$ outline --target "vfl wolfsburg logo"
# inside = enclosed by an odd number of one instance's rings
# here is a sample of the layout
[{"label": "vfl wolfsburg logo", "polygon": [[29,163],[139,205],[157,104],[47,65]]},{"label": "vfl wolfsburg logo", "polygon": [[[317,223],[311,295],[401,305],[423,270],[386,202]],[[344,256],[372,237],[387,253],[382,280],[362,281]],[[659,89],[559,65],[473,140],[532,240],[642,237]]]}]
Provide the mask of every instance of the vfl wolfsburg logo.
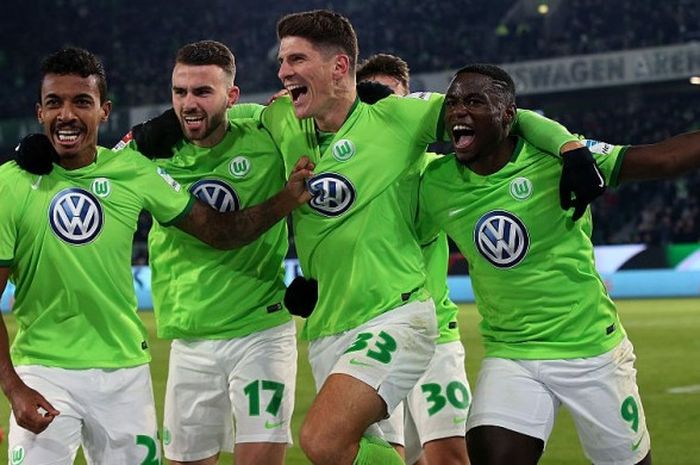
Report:
[{"label": "vfl wolfsburg logo", "polygon": [[232,176],[236,178],[241,178],[247,175],[251,168],[251,163],[246,156],[237,156],[230,162],[229,166],[229,170]]},{"label": "vfl wolfsburg logo", "polygon": [[348,210],[354,202],[356,195],[355,189],[348,179],[337,173],[324,173],[310,179],[308,182],[309,189],[313,196],[309,204],[311,208],[325,216],[334,217],[339,216]]},{"label": "vfl wolfsburg logo", "polygon": [[108,196],[111,192],[111,186],[110,181],[106,178],[98,178],[93,181],[91,188],[92,192],[99,197],[104,198]]},{"label": "vfl wolfsburg logo", "polygon": [[54,233],[62,240],[73,245],[84,245],[94,240],[101,231],[104,221],[102,208],[97,198],[90,193],[80,188],[69,188],[61,191],[54,196],[49,208],[49,222]]},{"label": "vfl wolfsburg logo", "polygon": [[346,139],[341,139],[334,144],[332,150],[333,157],[337,160],[341,162],[349,160],[356,152],[354,144],[350,140]]},{"label": "vfl wolfsburg logo", "polygon": [[529,198],[532,194],[533,188],[532,184],[530,180],[524,177],[518,177],[511,182],[510,187],[510,193],[513,198],[517,200],[525,200]]},{"label": "vfl wolfsburg logo", "polygon": [[477,249],[482,256],[497,268],[512,268],[523,260],[528,250],[529,244],[529,237],[523,222],[516,216],[509,212],[503,211],[492,211],[483,215],[476,224],[474,232],[474,241]]},{"label": "vfl wolfsburg logo", "polygon": [[223,181],[214,179],[203,179],[193,184],[190,188],[190,192],[202,201],[216,210],[220,212],[228,212],[240,209],[238,196],[232,187]]},{"label": "vfl wolfsburg logo", "polygon": [[14,465],[19,465],[24,462],[25,456],[25,451],[23,447],[21,446],[17,446],[12,449],[11,454],[11,464]]}]

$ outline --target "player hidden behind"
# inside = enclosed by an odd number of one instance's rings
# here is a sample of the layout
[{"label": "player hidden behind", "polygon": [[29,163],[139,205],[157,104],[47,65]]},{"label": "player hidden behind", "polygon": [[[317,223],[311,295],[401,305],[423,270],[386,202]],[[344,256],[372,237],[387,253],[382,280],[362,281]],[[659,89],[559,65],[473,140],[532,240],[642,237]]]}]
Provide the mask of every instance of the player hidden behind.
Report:
[{"label": "player hidden behind", "polygon": [[[441,228],[451,237],[468,260],[477,306],[482,317],[480,330],[486,351],[475,390],[467,425],[467,442],[472,465],[534,465],[539,461],[559,407],[563,405],[571,412],[586,456],[595,465],[651,464],[650,439],[636,382],[635,354],[604,284],[594,267],[590,210],[578,223],[557,207],[560,165],[557,159],[508,132],[516,110],[513,81],[507,73],[496,66],[476,64],[458,70],[446,94],[445,128],[451,133],[455,154],[431,163],[422,177],[420,196],[420,219],[422,236],[427,239]],[[614,186],[620,182],[674,176],[700,167],[700,131],[670,138],[657,144],[638,146],[616,146],[587,140],[608,183]]]},{"label": "player hidden behind", "polygon": [[[283,262],[288,246],[287,222],[280,222],[252,243],[234,251],[218,251],[176,229],[154,224],[148,236],[154,306],[158,337],[172,339],[164,411],[164,453],[171,463],[216,464],[220,451],[233,452],[237,464],[282,465],[287,447],[292,442],[290,426],[295,390],[297,354],[295,324],[282,304],[285,291]],[[172,76],[172,104],[179,131],[175,152],[164,146],[169,141],[144,141],[143,125],[136,126],[135,148],[161,146],[169,157],[156,160],[178,183],[217,210],[229,211],[260,202],[284,186],[285,176],[283,161],[267,131],[259,129],[256,120],[237,119],[228,123],[226,111],[238,100],[239,88],[234,84],[235,60],[230,50],[219,42],[207,40],[184,45],[177,53]]]},{"label": "player hidden behind", "polygon": [[[449,256],[449,248],[446,234],[442,231],[435,240],[421,247],[427,274],[427,286],[433,296],[439,327],[438,347],[426,371],[408,395],[387,420],[380,421],[379,425],[387,440],[395,446],[405,449],[404,456],[408,464],[415,464],[423,452],[419,465],[469,464],[465,440],[467,413],[471,396],[465,368],[465,349],[461,342],[457,320],[458,306],[449,299],[449,291],[446,281]],[[410,92],[408,64],[399,57],[387,54],[377,54],[360,63],[357,70],[358,92],[362,100],[366,83],[378,83],[386,85],[389,91],[404,97]],[[423,157],[423,170],[431,161],[441,158],[437,154],[425,153]]]},{"label": "player hidden behind", "polygon": [[37,117],[46,134],[28,137],[19,149],[44,153],[44,175],[32,175],[11,162],[0,167],[0,291],[10,277],[17,288],[13,311],[19,329],[10,350],[4,320],[0,325],[0,384],[12,407],[8,451],[10,464],[71,464],[81,444],[88,463],[153,465],[160,462],[155,409],[148,365],[150,358],[145,328],[137,315],[130,262],[133,236],[140,210],[148,209],[159,222],[176,226],[219,248],[234,248],[250,242],[310,197],[304,186],[304,178],[311,175],[309,160],[303,160],[283,191],[258,206],[222,215],[191,196],[163,170],[130,149],[119,153],[97,146],[98,127],[108,119],[112,104],[106,98],[106,81],[103,67],[93,54],[81,49],[70,48],[58,51],[43,62]]}]

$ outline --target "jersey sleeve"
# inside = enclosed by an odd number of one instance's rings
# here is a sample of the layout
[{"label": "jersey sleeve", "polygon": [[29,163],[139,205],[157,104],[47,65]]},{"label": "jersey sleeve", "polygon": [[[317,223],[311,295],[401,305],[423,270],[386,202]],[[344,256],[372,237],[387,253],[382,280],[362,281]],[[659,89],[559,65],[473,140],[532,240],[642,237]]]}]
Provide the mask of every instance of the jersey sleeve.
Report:
[{"label": "jersey sleeve", "polygon": [[402,98],[406,103],[404,104],[406,115],[410,118],[417,118],[413,129],[418,140],[418,143],[426,145],[438,141],[448,141],[449,137],[445,131],[444,126],[444,95],[439,93],[427,92],[416,92]]},{"label": "jersey sleeve", "polygon": [[569,132],[566,127],[555,121],[545,117],[533,111],[528,110],[518,109],[516,119],[512,128],[512,132],[528,141],[531,144],[543,151],[554,155],[559,156],[561,147],[568,142],[578,141],[577,137]]},{"label": "jersey sleeve", "polygon": [[229,121],[236,119],[247,118],[251,118],[255,119],[259,121],[263,110],[266,106],[254,103],[239,103],[234,105],[228,110],[227,115]]},{"label": "jersey sleeve", "polygon": [[139,158],[142,164],[138,178],[140,184],[139,189],[143,196],[143,208],[150,212],[157,221],[165,226],[171,225],[189,213],[196,199],[165,170],[149,160],[143,159],[140,154],[133,155]]},{"label": "jersey sleeve", "polygon": [[[0,197],[2,200],[0,203],[0,267],[7,267],[11,265],[14,259],[15,247],[17,236],[17,202],[9,183],[4,180],[0,180]],[[6,170],[2,175],[7,176]]]},{"label": "jersey sleeve", "polygon": [[627,145],[621,146],[584,138],[582,141],[590,151],[595,159],[598,166],[606,180],[606,184],[612,187],[619,186],[619,174],[625,154],[629,146]]}]

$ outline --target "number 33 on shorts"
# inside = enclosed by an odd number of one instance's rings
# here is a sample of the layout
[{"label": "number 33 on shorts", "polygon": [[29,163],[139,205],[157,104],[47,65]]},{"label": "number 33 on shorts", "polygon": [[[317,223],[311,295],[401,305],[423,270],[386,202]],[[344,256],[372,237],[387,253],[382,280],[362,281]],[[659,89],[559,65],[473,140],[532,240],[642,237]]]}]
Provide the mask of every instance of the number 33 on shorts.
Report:
[{"label": "number 33 on shorts", "polygon": [[[362,351],[368,349],[365,354],[367,357],[385,364],[391,363],[393,353],[397,350],[397,344],[395,339],[390,335],[384,331],[380,331],[376,336],[370,332],[359,332],[356,339],[353,343],[344,353],[348,353]],[[361,365],[366,362],[352,358],[349,363],[356,365]]]}]

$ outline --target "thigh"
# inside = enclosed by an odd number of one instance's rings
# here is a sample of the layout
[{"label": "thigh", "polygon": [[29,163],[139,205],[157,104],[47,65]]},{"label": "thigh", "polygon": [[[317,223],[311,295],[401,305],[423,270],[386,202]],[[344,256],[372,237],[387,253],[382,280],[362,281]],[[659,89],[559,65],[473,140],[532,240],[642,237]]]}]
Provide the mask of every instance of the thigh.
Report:
[{"label": "thigh", "polygon": [[636,464],[646,456],[650,449],[650,438],[636,381],[635,357],[632,345],[626,337],[617,347],[607,353],[597,357],[559,361],[545,365],[549,383],[557,396],[572,415],[586,456],[597,465],[625,463]]},{"label": "thigh", "polygon": [[420,445],[439,439],[453,437],[464,437],[466,433],[466,426],[467,414],[471,401],[471,393],[464,366],[465,358],[464,347],[460,341],[455,341],[449,343],[439,344],[426,372],[409,394],[407,400],[409,409],[419,435]]},{"label": "thigh", "polygon": [[164,409],[164,430],[163,439],[165,454],[168,459],[180,461],[192,461],[204,459],[215,455],[221,451],[233,452],[233,431],[232,408],[228,391],[228,372],[217,352],[221,341],[196,341],[174,340],[171,345]]},{"label": "thigh", "polygon": [[538,377],[538,367],[540,362],[534,361],[513,360],[492,357],[483,359],[467,420],[467,430],[482,426],[491,426],[500,427],[524,435],[540,439],[545,443],[551,433],[557,411],[560,404],[557,398]]},{"label": "thigh", "polygon": [[292,444],[291,421],[294,405],[297,359],[295,323],[291,321],[282,325],[246,337],[240,360],[229,374],[230,396],[234,411],[236,438],[236,443],[259,443],[264,442]]},{"label": "thigh", "polygon": [[370,321],[353,331],[354,338],[351,344],[346,347],[331,371],[332,374],[347,374],[365,383],[376,390],[385,403],[387,412],[393,411],[415,385],[425,371],[435,351],[435,343],[437,336],[437,327],[433,302],[430,300],[425,302],[413,302],[386,313]]},{"label": "thigh", "polygon": [[41,393],[60,413],[43,432],[37,435],[17,425],[13,414],[10,418],[8,440],[8,463],[28,465],[39,464],[72,464],[82,440],[82,421],[80,413],[76,411],[74,397],[64,383],[65,371],[48,367],[34,366],[20,366],[16,368],[21,379],[30,387]]},{"label": "thigh", "polygon": [[88,464],[131,465],[135,464],[154,465],[160,463],[161,456],[155,407],[149,365],[142,365],[136,367],[111,370],[92,370],[92,390],[88,386],[83,394],[84,411],[83,448]]}]

